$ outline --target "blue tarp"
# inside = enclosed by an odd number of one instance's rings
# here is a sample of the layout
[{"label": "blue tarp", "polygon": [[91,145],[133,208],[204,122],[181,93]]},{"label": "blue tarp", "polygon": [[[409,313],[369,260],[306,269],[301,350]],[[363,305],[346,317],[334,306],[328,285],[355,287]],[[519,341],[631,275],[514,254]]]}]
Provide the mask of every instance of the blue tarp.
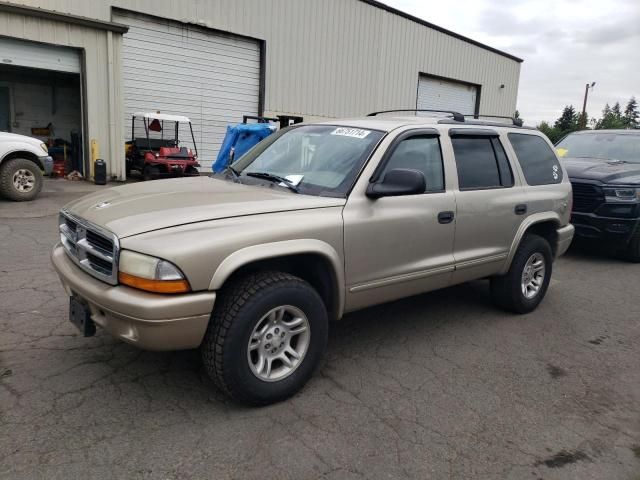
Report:
[{"label": "blue tarp", "polygon": [[246,124],[228,125],[226,135],[216,160],[212,166],[213,173],[218,173],[224,170],[230,162],[232,151],[234,161],[241,157],[255,145],[275,131],[275,126],[265,123],[256,123],[252,124]]}]

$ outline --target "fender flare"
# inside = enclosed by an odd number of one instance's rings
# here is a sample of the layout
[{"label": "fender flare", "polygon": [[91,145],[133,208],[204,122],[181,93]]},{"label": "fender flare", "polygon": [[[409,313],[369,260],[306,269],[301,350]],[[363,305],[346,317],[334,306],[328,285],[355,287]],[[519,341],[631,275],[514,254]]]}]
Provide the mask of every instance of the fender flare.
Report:
[{"label": "fender flare", "polygon": [[[22,147],[18,147],[6,152],[1,154],[0,159],[0,164],[4,162],[8,157],[16,158],[20,158],[20,155],[22,155],[28,160],[33,161],[42,170],[44,170],[44,166],[40,160],[40,156],[43,156],[41,151],[39,156],[30,149]],[[18,153],[19,155],[14,155]]]},{"label": "fender flare", "polygon": [[343,262],[335,249],[326,242],[315,239],[298,239],[260,244],[246,247],[232,253],[221,262],[214,273],[209,285],[209,290],[219,290],[230,276],[240,268],[253,262],[262,260],[299,254],[316,254],[328,261],[337,283],[336,287],[338,312],[338,318],[343,315],[345,305],[344,276]]},{"label": "fender flare", "polygon": [[529,216],[523,221],[517,231],[509,251],[508,256],[503,267],[499,273],[504,275],[509,269],[514,256],[525,234],[533,225],[551,221],[555,223],[557,228],[562,224],[560,216],[555,212],[542,212],[540,213],[536,213]]}]

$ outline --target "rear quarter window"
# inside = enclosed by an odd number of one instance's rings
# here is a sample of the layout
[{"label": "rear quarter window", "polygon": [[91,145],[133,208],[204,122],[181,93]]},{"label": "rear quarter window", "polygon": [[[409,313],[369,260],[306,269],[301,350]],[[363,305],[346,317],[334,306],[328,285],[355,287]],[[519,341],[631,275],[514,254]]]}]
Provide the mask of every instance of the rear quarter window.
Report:
[{"label": "rear quarter window", "polygon": [[536,135],[509,133],[508,136],[524,174],[526,180],[529,185],[535,185],[556,184],[561,182],[563,178],[562,170],[556,156],[553,151],[544,140],[544,139]]}]

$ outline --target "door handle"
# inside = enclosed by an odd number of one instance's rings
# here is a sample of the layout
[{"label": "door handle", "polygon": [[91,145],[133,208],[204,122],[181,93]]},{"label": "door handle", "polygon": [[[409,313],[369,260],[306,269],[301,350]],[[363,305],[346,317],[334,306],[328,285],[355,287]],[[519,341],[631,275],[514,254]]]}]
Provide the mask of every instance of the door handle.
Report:
[{"label": "door handle", "polygon": [[446,224],[451,223],[454,219],[454,212],[452,211],[443,211],[445,212],[440,212],[438,215],[438,222],[441,224]]},{"label": "door handle", "polygon": [[517,205],[516,205],[514,210],[516,215],[522,215],[526,214],[527,210],[527,205],[525,204],[519,204]]}]

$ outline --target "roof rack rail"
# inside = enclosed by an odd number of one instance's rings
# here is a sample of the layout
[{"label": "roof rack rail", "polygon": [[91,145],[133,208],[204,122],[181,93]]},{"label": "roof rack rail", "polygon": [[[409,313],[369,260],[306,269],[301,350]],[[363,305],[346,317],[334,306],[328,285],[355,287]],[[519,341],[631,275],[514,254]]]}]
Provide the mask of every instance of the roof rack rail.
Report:
[{"label": "roof rack rail", "polygon": [[480,117],[494,118],[503,119],[507,119],[511,120],[513,125],[515,126],[522,127],[523,125],[523,121],[522,119],[509,116],[488,115],[480,114],[476,115],[474,114],[472,115],[463,115],[466,117],[472,117],[475,119],[480,119]]},{"label": "roof rack rail", "polygon": [[380,114],[386,113],[405,112],[420,112],[441,113],[445,113],[450,114],[455,121],[461,122],[465,122],[465,116],[460,113],[455,111],[445,110],[419,109],[413,109],[409,108],[407,109],[396,109],[380,111],[373,112],[368,114],[367,116],[376,116]]}]

